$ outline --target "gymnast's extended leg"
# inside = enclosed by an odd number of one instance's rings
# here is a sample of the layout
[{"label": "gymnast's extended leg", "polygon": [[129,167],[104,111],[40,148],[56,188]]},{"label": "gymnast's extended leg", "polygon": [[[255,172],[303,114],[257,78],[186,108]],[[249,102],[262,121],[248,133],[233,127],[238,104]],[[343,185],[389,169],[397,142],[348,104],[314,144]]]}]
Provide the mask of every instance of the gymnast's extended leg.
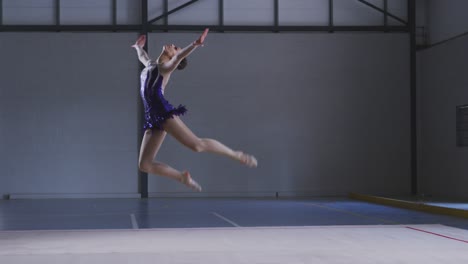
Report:
[{"label": "gymnast's extended leg", "polygon": [[200,138],[195,135],[182,121],[179,117],[175,116],[173,117],[175,118],[167,119],[163,126],[164,130],[185,146],[196,152],[208,152],[226,156],[242,163],[247,166],[252,167],[257,167],[257,161],[254,156],[246,154],[241,151],[234,151],[228,147],[216,140],[207,138]]}]

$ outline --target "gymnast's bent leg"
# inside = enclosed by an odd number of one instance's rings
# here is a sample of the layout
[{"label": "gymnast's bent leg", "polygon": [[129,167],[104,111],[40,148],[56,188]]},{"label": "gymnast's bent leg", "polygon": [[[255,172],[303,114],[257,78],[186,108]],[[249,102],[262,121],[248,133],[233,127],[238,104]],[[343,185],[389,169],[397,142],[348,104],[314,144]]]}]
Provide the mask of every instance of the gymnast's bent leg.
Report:
[{"label": "gymnast's bent leg", "polygon": [[188,171],[181,172],[173,168],[166,164],[160,162],[154,161],[154,159],[162,144],[167,133],[162,130],[152,129],[147,129],[144,134],[143,139],[141,145],[139,159],[139,169],[142,171],[153,174],[164,176],[178,181],[197,191],[201,191],[201,186],[192,179]]}]

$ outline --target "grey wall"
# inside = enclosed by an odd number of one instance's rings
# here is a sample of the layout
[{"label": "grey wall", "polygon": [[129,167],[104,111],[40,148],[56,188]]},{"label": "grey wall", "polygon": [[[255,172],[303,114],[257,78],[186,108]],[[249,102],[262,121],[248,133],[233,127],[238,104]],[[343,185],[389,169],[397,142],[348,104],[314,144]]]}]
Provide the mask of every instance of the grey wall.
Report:
[{"label": "grey wall", "polygon": [[[186,149],[169,137],[162,147],[159,159],[179,169],[188,169],[203,186],[205,191],[202,195],[273,195],[276,191],[283,195],[341,195],[351,191],[398,194],[409,192],[409,132],[408,37],[403,34],[218,34],[214,33],[209,36],[205,47],[195,51],[189,59],[189,66],[185,71],[175,73],[165,94],[173,104],[185,103],[189,109],[189,114],[183,118],[198,136],[217,138],[236,149],[241,149],[256,155],[260,166],[254,170],[245,168],[230,160],[206,154],[195,154]],[[188,44],[197,37],[193,34],[152,34],[150,38],[150,49],[155,57],[164,43]],[[183,187],[162,178],[152,177],[150,181],[150,191],[154,196],[175,195],[190,195]]]},{"label": "grey wall", "polygon": [[[236,149],[241,149],[257,155],[260,166],[256,169],[249,169],[223,157],[192,153],[170,137],[166,139],[157,158],[179,169],[188,169],[203,186],[205,193],[194,194],[175,182],[159,177],[150,177],[150,191],[153,196],[197,195],[203,196],[230,195],[254,196],[259,195],[342,195],[350,191],[385,194],[400,194],[409,192],[409,134],[408,39],[406,34],[286,34],[211,33],[205,45],[190,56],[188,69],[174,73],[165,95],[174,104],[186,104],[190,111],[183,119],[200,137],[213,137]],[[96,34],[74,33],[2,33],[0,44],[2,77],[0,81],[0,145],[0,193],[35,194],[45,197],[133,196],[137,191],[137,103],[138,65],[134,52],[129,47],[137,35],[118,33]],[[186,33],[150,34],[150,53],[156,57],[164,43],[189,44],[197,35]]]},{"label": "grey wall", "polygon": [[429,32],[430,44],[434,44],[464,33],[468,32],[468,18],[466,15],[466,10],[468,10],[468,1],[464,0],[429,0],[427,17]]},{"label": "grey wall", "polygon": [[0,194],[10,194],[33,195],[43,197],[61,195],[72,197],[105,196],[135,196],[137,192],[136,168],[137,156],[137,118],[138,78],[138,66],[129,45],[135,38],[137,34],[86,33],[1,33],[0,41]]},{"label": "grey wall", "polygon": [[468,77],[466,73],[468,66],[468,52],[466,48],[468,44],[468,36],[439,45],[419,53],[419,84],[420,140],[420,192],[441,196],[463,198],[468,198],[466,187],[468,183],[468,165],[466,161],[468,157],[468,149],[456,147],[456,106],[468,104]]}]

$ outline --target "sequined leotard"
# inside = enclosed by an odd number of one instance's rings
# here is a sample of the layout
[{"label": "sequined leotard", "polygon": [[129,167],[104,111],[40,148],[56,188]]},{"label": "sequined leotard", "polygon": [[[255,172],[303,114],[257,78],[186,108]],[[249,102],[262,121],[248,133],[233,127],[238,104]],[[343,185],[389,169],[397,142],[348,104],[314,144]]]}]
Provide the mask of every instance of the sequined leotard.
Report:
[{"label": "sequined leotard", "polygon": [[145,110],[144,121],[144,129],[156,129],[163,130],[163,124],[167,119],[182,115],[188,111],[183,104],[176,108],[174,107],[164,98],[162,86],[163,82],[163,76],[159,73],[157,65],[155,62],[150,62],[146,68],[142,70],[140,77],[141,81],[141,87],[140,92]]}]

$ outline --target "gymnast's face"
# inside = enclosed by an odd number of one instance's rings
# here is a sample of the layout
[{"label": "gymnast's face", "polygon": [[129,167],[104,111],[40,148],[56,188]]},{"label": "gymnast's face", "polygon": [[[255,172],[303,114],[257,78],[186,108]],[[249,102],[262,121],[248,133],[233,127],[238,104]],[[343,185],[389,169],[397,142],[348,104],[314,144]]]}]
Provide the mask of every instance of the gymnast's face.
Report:
[{"label": "gymnast's face", "polygon": [[166,55],[171,58],[177,54],[180,50],[180,48],[175,46],[174,44],[169,44],[171,45],[165,45],[163,48],[163,53]]}]

